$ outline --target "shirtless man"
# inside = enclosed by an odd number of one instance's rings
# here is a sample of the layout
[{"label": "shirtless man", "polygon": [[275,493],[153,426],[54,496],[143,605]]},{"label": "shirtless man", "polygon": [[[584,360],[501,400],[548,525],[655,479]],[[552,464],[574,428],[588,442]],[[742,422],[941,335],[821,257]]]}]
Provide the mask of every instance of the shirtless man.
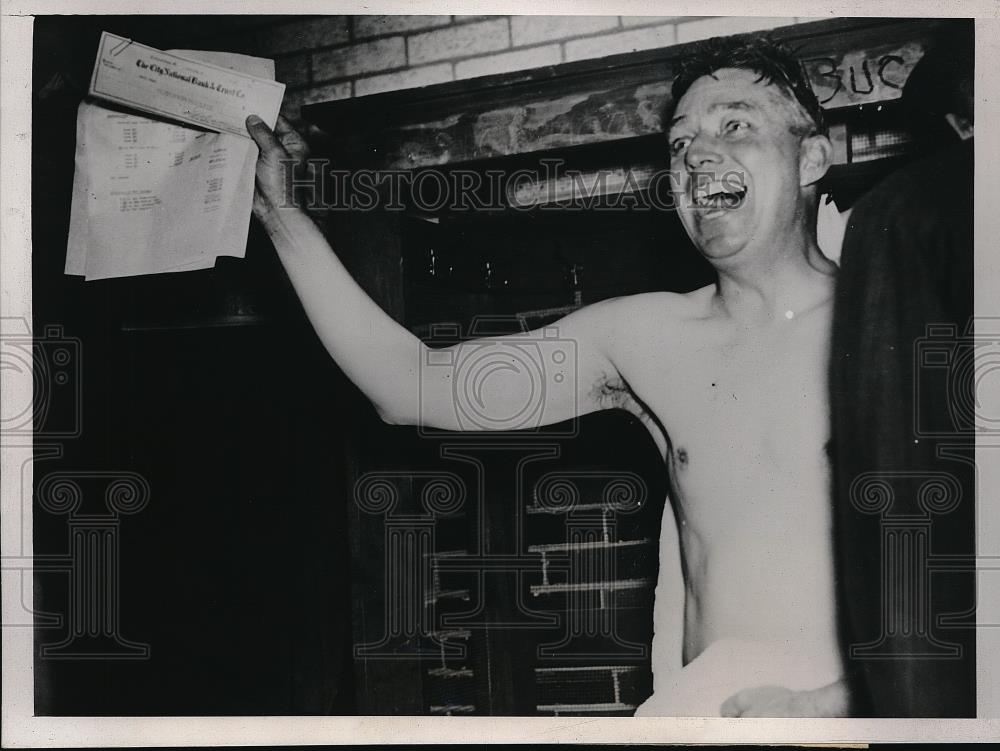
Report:
[{"label": "shirtless man", "polygon": [[[668,143],[681,220],[694,243],[718,271],[718,283],[687,294],[651,293],[606,300],[570,314],[556,324],[561,338],[576,340],[578,392],[546,394],[545,422],[557,422],[623,403],[606,395],[622,389],[648,410],[647,423],[671,470],[673,515],[665,513],[660,558],[677,555],[670,542],[679,539],[683,572],[683,669],[672,670],[661,595],[668,588],[661,573],[653,650],[655,693],[639,710],[639,715],[836,716],[849,712],[836,627],[829,476],[825,447],[829,422],[826,379],[834,268],[816,245],[817,182],[829,167],[832,149],[822,124],[822,113],[794,58],[766,42],[741,46],[725,41],[705,46],[676,77]],[[285,122],[274,133],[253,117],[247,127],[261,149],[254,211],[268,233],[320,339],[341,368],[360,387],[386,422],[459,430],[449,368],[420,369],[426,347],[369,299],[350,277],[312,221],[287,196],[282,164],[302,143]],[[484,410],[507,416],[527,399],[519,378],[499,372],[483,385]],[[703,200],[696,183],[715,196]]]}]

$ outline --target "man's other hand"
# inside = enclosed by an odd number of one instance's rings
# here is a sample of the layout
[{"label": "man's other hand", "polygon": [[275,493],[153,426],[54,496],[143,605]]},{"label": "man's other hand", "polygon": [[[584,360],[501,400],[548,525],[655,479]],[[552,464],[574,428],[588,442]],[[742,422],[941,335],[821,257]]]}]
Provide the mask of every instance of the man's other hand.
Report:
[{"label": "man's other hand", "polygon": [[253,205],[254,214],[263,221],[272,216],[276,209],[298,206],[293,188],[295,183],[307,184],[309,148],[304,138],[284,117],[279,116],[273,131],[257,116],[251,114],[246,121],[247,130],[260,151],[256,167],[256,186]]},{"label": "man's other hand", "polygon": [[805,691],[794,691],[783,687],[771,686],[751,688],[739,692],[725,701],[721,708],[721,716],[727,717],[849,717],[850,701],[846,683],[841,680],[818,689]]}]

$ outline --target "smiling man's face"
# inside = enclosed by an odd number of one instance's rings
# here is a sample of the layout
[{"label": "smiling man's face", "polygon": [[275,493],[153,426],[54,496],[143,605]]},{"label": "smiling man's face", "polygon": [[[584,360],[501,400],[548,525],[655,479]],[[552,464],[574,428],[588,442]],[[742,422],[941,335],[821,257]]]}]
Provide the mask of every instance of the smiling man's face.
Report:
[{"label": "smiling man's face", "polygon": [[803,134],[795,129],[802,124],[796,108],[775,85],[763,83],[755,72],[741,69],[721,69],[694,82],[677,105],[668,135],[672,171],[679,173],[677,203],[681,220],[693,242],[711,262],[725,263],[750,247],[766,247],[778,243],[795,221],[801,221],[799,153]]}]

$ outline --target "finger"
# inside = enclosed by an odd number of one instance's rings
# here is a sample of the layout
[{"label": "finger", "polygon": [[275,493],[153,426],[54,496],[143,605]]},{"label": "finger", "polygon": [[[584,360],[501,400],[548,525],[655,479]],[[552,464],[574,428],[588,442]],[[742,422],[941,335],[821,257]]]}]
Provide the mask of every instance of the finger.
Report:
[{"label": "finger", "polygon": [[255,189],[252,204],[252,210],[255,216],[264,217],[267,212],[267,204],[263,199],[259,191]]},{"label": "finger", "polygon": [[780,710],[781,702],[778,698],[777,700],[769,691],[764,690],[756,692],[750,697],[745,697],[743,709],[740,716],[746,718],[774,717],[782,714]]},{"label": "finger", "polygon": [[305,139],[292,123],[283,117],[279,115],[275,127],[274,132],[279,141],[286,145],[293,145],[297,146],[300,144],[305,145]]},{"label": "finger", "polygon": [[282,115],[279,114],[276,121],[275,129],[275,133],[280,137],[288,135],[298,135],[298,133],[289,120]]},{"label": "finger", "polygon": [[248,132],[261,151],[265,153],[282,148],[281,144],[276,137],[274,133],[261,118],[255,115],[250,115],[246,120],[246,125]]},{"label": "finger", "polygon": [[720,714],[723,717],[741,717],[746,709],[745,689],[730,697],[721,705]]},{"label": "finger", "polygon": [[308,143],[300,131],[287,119],[279,115],[278,119],[275,126],[275,134],[288,153],[296,158],[300,161],[307,159],[310,151]]}]

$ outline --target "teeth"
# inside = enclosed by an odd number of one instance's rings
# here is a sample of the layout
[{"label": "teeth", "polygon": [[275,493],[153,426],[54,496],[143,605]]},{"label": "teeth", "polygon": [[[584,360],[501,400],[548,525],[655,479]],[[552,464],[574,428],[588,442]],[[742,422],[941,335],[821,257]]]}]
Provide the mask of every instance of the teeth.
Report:
[{"label": "teeth", "polygon": [[718,193],[711,196],[695,199],[695,205],[706,208],[715,207],[713,208],[732,207],[736,206],[741,202],[742,194]]},{"label": "teeth", "polygon": [[735,197],[739,201],[746,193],[746,187],[730,180],[724,182],[716,179],[706,183],[699,183],[693,191],[693,199],[697,205],[709,205],[714,201]]},{"label": "teeth", "polygon": [[724,183],[718,180],[714,180],[702,186],[698,186],[692,197],[695,205],[700,208],[709,208],[716,209],[737,207],[741,202],[747,192],[745,186],[736,186],[730,182]]},{"label": "teeth", "polygon": [[720,180],[713,180],[710,182],[701,184],[696,191],[696,197],[707,197],[716,193],[724,192],[724,188]]}]

